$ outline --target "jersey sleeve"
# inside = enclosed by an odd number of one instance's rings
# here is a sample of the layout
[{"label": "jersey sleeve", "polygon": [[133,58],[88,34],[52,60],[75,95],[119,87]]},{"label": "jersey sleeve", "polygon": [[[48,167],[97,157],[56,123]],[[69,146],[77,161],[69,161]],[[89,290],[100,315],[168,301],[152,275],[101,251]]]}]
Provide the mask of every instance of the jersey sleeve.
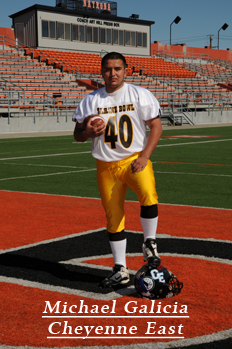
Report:
[{"label": "jersey sleeve", "polygon": [[140,91],[139,102],[139,111],[143,120],[146,121],[150,119],[152,119],[160,117],[162,114],[161,108],[159,102],[149,90],[144,89]]},{"label": "jersey sleeve", "polygon": [[72,121],[80,123],[82,123],[87,116],[93,114],[92,105],[92,101],[93,97],[90,93],[90,95],[87,95],[79,104],[74,112],[72,117]]}]

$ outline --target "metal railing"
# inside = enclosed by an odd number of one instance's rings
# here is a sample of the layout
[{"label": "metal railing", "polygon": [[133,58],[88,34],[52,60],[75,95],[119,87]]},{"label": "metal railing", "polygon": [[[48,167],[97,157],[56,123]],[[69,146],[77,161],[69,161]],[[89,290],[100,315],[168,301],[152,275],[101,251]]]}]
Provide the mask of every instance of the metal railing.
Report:
[{"label": "metal railing", "polygon": [[192,123],[198,112],[204,112],[208,114],[208,116],[215,111],[220,112],[221,116],[224,111],[228,111],[228,110],[232,111],[232,97],[227,95],[218,95],[206,93],[199,94],[199,93],[188,94],[184,95],[180,93],[169,93],[166,98],[161,99],[160,102],[163,112],[169,114],[173,116],[183,113],[189,117]]},{"label": "metal railing", "polygon": [[176,63],[183,62],[195,62],[207,64],[208,63],[212,63],[219,66],[223,67],[227,69],[232,70],[232,62],[227,60],[220,59],[209,55],[208,54],[196,53],[191,53],[187,52],[185,53],[170,51],[166,50],[162,51],[153,50],[152,55],[152,57],[159,57],[164,59],[168,61],[172,61]]},{"label": "metal railing", "polygon": [[[13,91],[9,91],[4,94],[0,92],[0,116],[9,118],[7,119],[9,124],[12,117],[18,118],[16,117],[28,116],[33,117],[35,124],[37,116],[56,116],[58,123],[60,116],[65,117],[66,121],[71,116],[79,102],[82,100],[85,95],[81,95],[70,103],[70,99],[66,97],[50,97],[45,94],[41,94],[40,98],[37,96],[31,100],[29,104],[25,102],[25,96],[19,91]],[[180,93],[169,93],[159,99],[159,100],[163,113],[168,113],[171,115],[175,115],[179,113],[187,113],[189,117],[192,121],[197,112],[202,111],[207,112],[209,116],[212,111],[220,111],[222,116],[224,110],[232,110],[232,98],[228,96],[209,94],[188,94],[184,95]]]},{"label": "metal railing", "polygon": [[41,116],[45,116],[47,117],[52,116],[56,116],[58,123],[60,116],[65,117],[65,121],[68,122],[68,117],[72,115],[77,105],[84,96],[81,96],[74,101],[74,99],[72,106],[66,97],[57,99],[56,97],[50,97],[42,93],[39,100],[37,95],[36,98],[33,97],[29,104],[25,102],[25,96],[21,96],[21,92],[17,91],[9,91],[5,94],[0,94],[0,117],[7,117],[9,125],[11,118],[18,118],[23,116],[28,117],[33,117],[34,123],[36,123],[36,117]]},{"label": "metal railing", "polygon": [[[76,106],[86,94],[83,91],[78,94],[78,97],[64,97],[61,93],[59,97],[51,97],[44,93],[39,94],[38,90],[30,100],[23,88],[19,88],[17,84],[2,77],[1,80],[1,84],[2,92],[0,92],[0,115],[8,118],[8,122],[9,124],[12,117],[29,116],[33,116],[35,123],[37,116],[50,116],[48,115],[56,116],[58,121],[61,116],[67,119],[73,112]],[[232,110],[232,98],[230,94],[203,93],[199,92],[186,93],[182,91],[176,92],[168,92],[168,85],[165,78],[157,77],[156,72],[151,71],[154,75],[149,75],[153,82],[159,82],[160,92],[159,101],[164,112],[175,114],[176,113],[187,113],[191,117],[195,116],[198,111],[205,111],[209,114],[214,110],[219,110],[222,114],[224,110]],[[143,71],[143,66],[135,63],[129,60],[128,64],[135,66]],[[25,47],[19,47],[12,47],[17,50],[25,50]],[[151,87],[154,88],[154,95],[156,95],[154,85],[150,84],[147,88]],[[0,37],[0,43],[2,38],[4,38],[4,44],[6,47],[6,37]],[[89,77],[97,81],[93,74],[89,74]],[[148,75],[142,74],[140,79],[143,79]],[[79,77],[83,76],[81,73]],[[33,49],[31,49],[33,54]]]},{"label": "metal railing", "polygon": [[152,55],[152,57],[158,57],[163,58],[169,61],[173,61],[175,62],[181,59],[181,60],[186,61],[184,60],[191,61],[195,61],[197,60],[202,62],[206,62],[210,59],[211,59],[208,54],[194,53],[183,53],[179,52],[171,51],[166,50],[162,51],[153,50]]},{"label": "metal railing", "polygon": [[69,73],[74,74],[77,79],[80,75],[80,72],[78,67],[72,65],[60,59],[56,59],[50,55],[46,53],[47,54],[44,54],[40,52],[38,54],[38,49],[32,48],[26,45],[21,43],[17,40],[14,40],[6,36],[0,36],[0,47],[2,44],[3,50],[4,50],[10,47],[17,51],[15,52],[21,53],[24,55],[31,55],[29,56],[33,59],[37,59],[39,62],[43,62],[56,68],[60,69],[61,72],[65,72],[66,68],[67,69]]}]

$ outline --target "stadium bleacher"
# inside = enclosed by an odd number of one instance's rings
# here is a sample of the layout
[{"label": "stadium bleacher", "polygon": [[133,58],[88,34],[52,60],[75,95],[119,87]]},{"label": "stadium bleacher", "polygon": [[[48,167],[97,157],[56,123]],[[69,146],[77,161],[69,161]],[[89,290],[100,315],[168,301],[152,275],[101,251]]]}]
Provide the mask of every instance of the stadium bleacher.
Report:
[{"label": "stadium bleacher", "polygon": [[215,63],[204,64],[194,63],[183,63],[183,67],[184,67],[190,70],[197,72],[202,76],[208,77],[207,78],[207,79],[211,79],[216,82],[221,82],[228,83],[232,81],[232,65],[230,66],[230,70],[228,65],[223,66],[222,63],[218,66],[218,61],[215,61]]},{"label": "stadium bleacher", "polygon": [[61,72],[59,68],[55,68],[48,64],[46,64],[42,61],[39,62],[37,58],[33,59],[21,52],[13,49],[0,50],[0,78],[1,82],[0,101],[1,108],[8,108],[10,103],[10,108],[17,108],[21,111],[32,110],[46,110],[55,106],[58,102],[58,98],[62,97],[62,101],[59,101],[60,108],[65,99],[68,108],[74,108],[82,97],[83,98],[87,91],[86,87],[82,86],[78,86],[74,75]]},{"label": "stadium bleacher", "polygon": [[[15,108],[19,112],[40,111],[47,115],[54,113],[54,108],[73,110],[82,98],[96,88],[97,84],[101,85],[103,81],[100,74],[101,58],[98,54],[67,51],[21,48],[8,48],[0,50],[0,64],[1,82],[0,101],[1,109]],[[232,90],[226,86],[231,80],[232,71],[230,65],[219,65],[218,60],[212,61],[208,64],[202,63],[174,63],[159,57],[146,57],[126,56],[128,68],[127,82],[142,86],[150,90],[158,99],[163,109],[168,108],[181,108],[194,107],[203,108],[208,105],[215,107],[231,108]]]}]

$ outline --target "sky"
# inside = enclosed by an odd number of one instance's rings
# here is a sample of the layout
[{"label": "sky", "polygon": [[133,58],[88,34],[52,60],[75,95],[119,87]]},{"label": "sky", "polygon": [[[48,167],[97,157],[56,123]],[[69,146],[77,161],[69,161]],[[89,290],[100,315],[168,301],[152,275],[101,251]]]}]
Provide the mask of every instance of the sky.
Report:
[{"label": "sky", "polygon": [[[210,45],[210,35],[213,39],[212,44],[213,48],[217,48],[218,44],[218,31],[219,33],[219,48],[225,50],[232,47],[232,0],[115,0],[117,3],[117,16],[129,18],[133,14],[139,14],[139,19],[153,21],[156,23],[151,27],[151,42],[159,41],[163,44],[170,44],[170,25],[171,27],[171,36],[172,44],[185,44],[189,47],[196,47],[203,48]],[[13,20],[8,16],[35,4],[45,5],[54,7],[57,0],[0,0],[1,5],[0,18],[0,27],[10,28]],[[171,24],[177,16],[181,17],[181,21],[177,24],[175,23]],[[225,22],[229,27],[225,30],[221,29]]]}]

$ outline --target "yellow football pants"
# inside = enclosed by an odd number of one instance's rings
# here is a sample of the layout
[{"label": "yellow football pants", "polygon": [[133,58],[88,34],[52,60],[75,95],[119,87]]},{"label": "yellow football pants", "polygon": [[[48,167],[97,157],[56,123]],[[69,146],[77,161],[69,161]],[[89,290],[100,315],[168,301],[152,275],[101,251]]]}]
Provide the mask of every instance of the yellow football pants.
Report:
[{"label": "yellow football pants", "polygon": [[158,204],[158,198],[155,186],[155,179],[151,161],[149,159],[147,165],[144,170],[136,174],[132,173],[131,166],[132,161],[140,155],[137,153],[123,160],[110,162],[104,162],[97,159],[97,179],[99,191],[101,196],[102,204],[106,213],[107,223],[107,232],[114,233],[122,231],[125,227],[125,221],[124,204],[127,188],[128,187],[136,193],[141,206],[148,206]]}]

